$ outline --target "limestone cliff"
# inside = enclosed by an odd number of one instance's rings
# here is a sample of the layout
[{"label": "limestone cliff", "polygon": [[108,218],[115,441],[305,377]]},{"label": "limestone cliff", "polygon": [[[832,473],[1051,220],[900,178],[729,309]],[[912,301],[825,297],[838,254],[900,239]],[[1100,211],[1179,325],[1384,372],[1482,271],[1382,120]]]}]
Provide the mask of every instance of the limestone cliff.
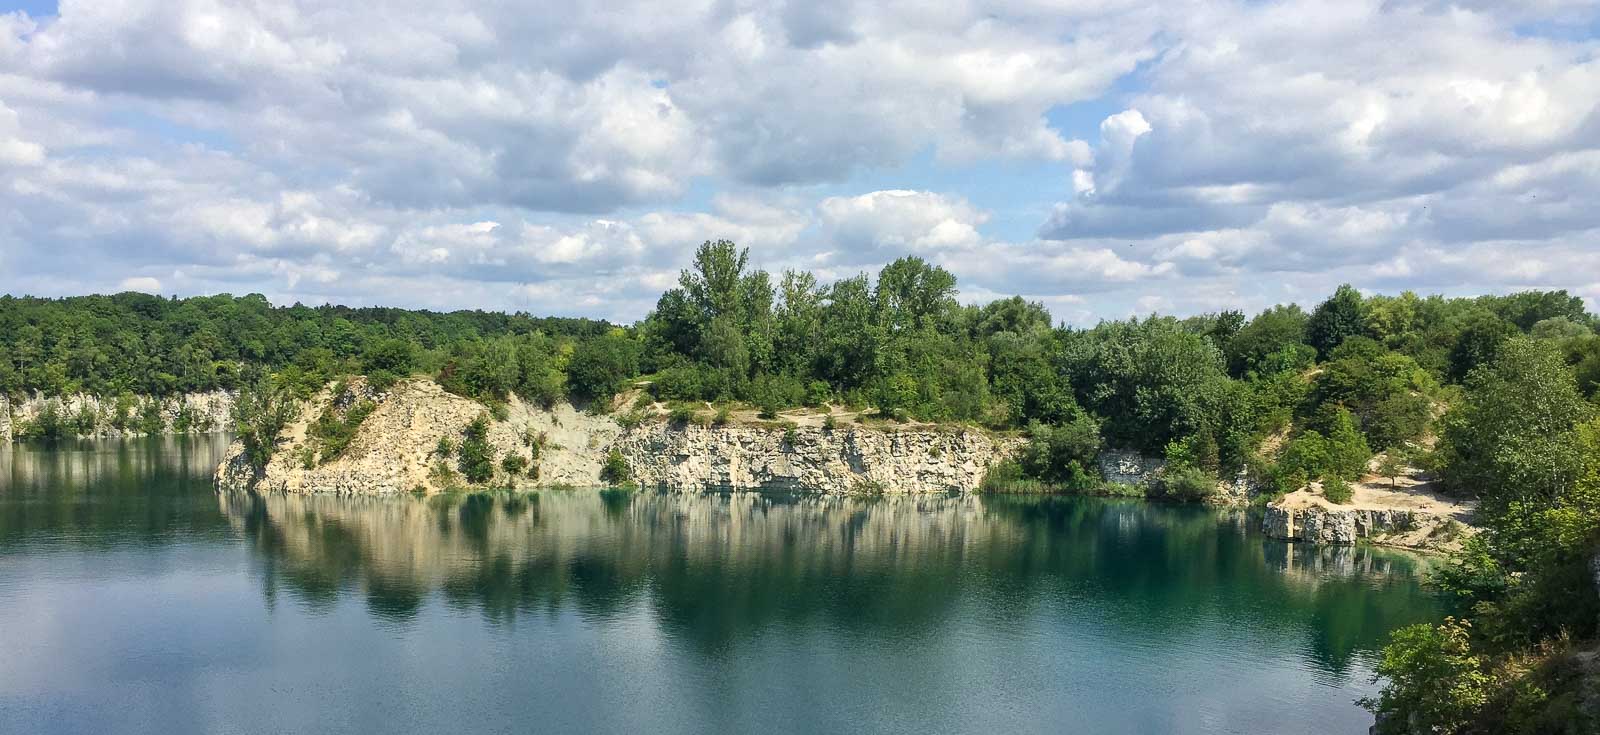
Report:
[{"label": "limestone cliff", "polygon": [[743,426],[707,427],[653,423],[623,433],[615,444],[642,485],[666,488],[786,488],[833,492],[971,492],[978,488],[989,466],[1016,448],[1016,440],[998,440],[981,431],[969,429],[921,429],[887,430],[850,426],[833,429],[808,427],[785,430]]},{"label": "limestone cliff", "polygon": [[1346,545],[1362,540],[1381,545],[1424,550],[1445,551],[1456,549],[1474,531],[1469,524],[1471,507],[1461,504],[1445,504],[1430,496],[1391,493],[1383,497],[1359,497],[1353,506],[1335,505],[1307,489],[1292,493],[1267,505],[1262,520],[1262,532],[1270,538],[1325,544]]},{"label": "limestone cliff", "polygon": [[[41,415],[53,410],[61,422],[74,426],[74,433],[87,438],[111,438],[149,434],[222,432],[230,430],[234,395],[225,391],[211,391],[160,398],[144,396],[104,397],[87,394],[78,394],[49,398],[36,394],[16,401],[0,394],[0,443],[5,443],[25,434],[26,428],[38,421]],[[80,417],[93,418],[86,433],[75,428]]]},{"label": "limestone cliff", "polygon": [[[988,467],[1006,457],[1020,442],[969,429],[880,429],[852,426],[835,429],[765,425],[694,426],[648,420],[626,429],[612,417],[587,415],[564,403],[547,410],[512,398],[502,419],[491,423],[487,438],[496,467],[493,485],[599,485],[602,463],[616,449],[641,485],[670,489],[786,487],[829,493],[976,491]],[[352,400],[325,392],[301,408],[298,420],[287,427],[270,462],[260,471],[250,467],[237,443],[216,473],[219,488],[367,494],[441,490],[461,482],[453,473],[456,461],[439,455],[440,440],[458,441],[469,422],[487,411],[481,403],[448,393],[430,380],[406,380],[384,393],[362,394],[376,404],[340,457],[329,460],[315,455],[310,423],[336,402]],[[513,477],[500,466],[507,454],[529,459],[532,469]]]}]

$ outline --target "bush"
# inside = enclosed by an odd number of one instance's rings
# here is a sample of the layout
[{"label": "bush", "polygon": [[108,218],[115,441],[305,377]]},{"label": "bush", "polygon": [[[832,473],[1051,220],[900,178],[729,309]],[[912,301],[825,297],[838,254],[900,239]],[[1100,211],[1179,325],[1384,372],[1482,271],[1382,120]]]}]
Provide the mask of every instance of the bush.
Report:
[{"label": "bush", "polygon": [[806,387],[805,405],[812,407],[817,407],[825,405],[831,400],[833,393],[831,386],[827,382],[820,380],[812,380]]},{"label": "bush", "polygon": [[488,482],[493,476],[492,451],[487,439],[489,424],[487,415],[480,415],[465,428],[458,449],[458,468],[462,475],[469,483],[480,484]]},{"label": "bush", "polygon": [[607,455],[601,470],[600,477],[601,481],[611,486],[626,486],[631,484],[632,478],[631,470],[626,460],[617,449],[612,449]]},{"label": "bush", "polygon": [[717,406],[715,413],[712,420],[713,425],[718,426],[725,426],[730,422],[731,410],[727,404],[722,404]]},{"label": "bush", "polygon": [[1099,485],[1099,478],[1091,471],[1102,444],[1098,424],[1086,414],[1081,414],[1070,422],[1054,427],[1035,422],[1029,426],[1030,441],[1019,454],[1019,463],[1026,476],[1071,491],[1087,491]]},{"label": "bush", "polygon": [[499,400],[487,400],[486,404],[492,419],[497,422],[503,422],[507,420],[509,416],[509,409],[506,402]]},{"label": "bush", "polygon": [[433,453],[440,458],[447,458],[454,454],[455,450],[455,446],[448,437],[440,437]]},{"label": "bush", "polygon": [[1323,481],[1323,495],[1330,502],[1338,504],[1349,504],[1353,498],[1353,490],[1349,483],[1342,478],[1334,477]]},{"label": "bush", "polygon": [[351,406],[344,412],[344,416],[339,416],[334,406],[330,405],[308,430],[310,438],[316,440],[318,453],[320,462],[325,463],[341,457],[355,436],[361,424],[377,406],[373,402],[364,400]]},{"label": "bush", "polygon": [[525,471],[529,465],[529,461],[524,457],[519,454],[508,452],[503,458],[501,462],[501,468],[506,472],[508,476],[513,478]]},{"label": "bush", "polygon": [[1161,482],[1164,495],[1176,499],[1190,501],[1202,500],[1214,494],[1218,486],[1218,478],[1200,467],[1180,466],[1168,467],[1162,476]]},{"label": "bush", "polygon": [[1449,618],[1441,625],[1418,624],[1395,631],[1376,669],[1379,675],[1389,680],[1378,699],[1363,699],[1362,704],[1378,716],[1377,732],[1386,735],[1400,735],[1413,732],[1457,732],[1472,722],[1489,697],[1490,677],[1484,672],[1482,659],[1471,652],[1469,624]]},{"label": "bush", "polygon": [[835,430],[836,426],[836,421],[834,415],[830,414],[825,415],[823,420],[822,427],[824,431],[831,432]]},{"label": "bush", "polygon": [[672,407],[669,413],[669,421],[680,426],[689,424],[694,422],[695,418],[695,411],[693,407],[689,405],[680,404]]}]

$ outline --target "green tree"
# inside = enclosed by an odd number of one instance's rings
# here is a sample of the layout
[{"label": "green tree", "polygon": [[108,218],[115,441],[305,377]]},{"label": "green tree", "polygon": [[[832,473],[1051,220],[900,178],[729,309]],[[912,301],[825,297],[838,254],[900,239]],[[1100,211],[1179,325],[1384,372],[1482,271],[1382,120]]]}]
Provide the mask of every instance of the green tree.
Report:
[{"label": "green tree", "polygon": [[1327,356],[1349,337],[1365,334],[1367,317],[1364,299],[1353,286],[1346,284],[1338,287],[1335,294],[1316,308],[1311,315],[1306,326],[1307,342],[1316,349],[1319,356]]},{"label": "green tree", "polygon": [[480,415],[465,427],[456,448],[458,470],[469,483],[478,484],[488,483],[492,478],[494,470],[493,450],[488,440],[488,434],[490,423],[487,415]]}]

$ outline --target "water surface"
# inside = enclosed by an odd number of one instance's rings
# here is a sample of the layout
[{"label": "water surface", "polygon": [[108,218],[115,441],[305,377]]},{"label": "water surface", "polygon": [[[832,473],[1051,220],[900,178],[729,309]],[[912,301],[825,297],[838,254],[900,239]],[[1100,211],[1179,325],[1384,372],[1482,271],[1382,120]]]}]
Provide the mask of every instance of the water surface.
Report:
[{"label": "water surface", "polygon": [[1371,691],[1371,663],[1388,630],[1432,616],[1438,603],[1419,585],[1417,557],[1365,549],[1298,547],[1261,538],[1244,515],[1103,499],[931,497],[853,499],[767,494],[631,494],[588,490],[392,498],[215,494],[209,481],[220,438],[0,447],[0,731],[21,733],[532,732],[812,732],[1362,733],[1371,720],[1352,700]]}]

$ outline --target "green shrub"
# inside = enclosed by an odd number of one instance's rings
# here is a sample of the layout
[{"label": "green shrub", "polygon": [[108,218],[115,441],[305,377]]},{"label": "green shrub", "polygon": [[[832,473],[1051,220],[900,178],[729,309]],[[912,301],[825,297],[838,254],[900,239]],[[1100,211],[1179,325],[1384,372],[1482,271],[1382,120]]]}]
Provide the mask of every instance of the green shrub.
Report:
[{"label": "green shrub", "polygon": [[831,413],[824,416],[822,427],[825,431],[830,432],[834,431],[836,427],[836,421],[834,416]]},{"label": "green shrub", "polygon": [[796,428],[794,424],[789,423],[784,426],[783,441],[783,445],[790,448],[794,448],[796,441]]},{"label": "green shrub", "polygon": [[832,388],[826,381],[818,380],[813,380],[806,385],[804,404],[813,407],[825,406],[832,398],[833,394]]},{"label": "green shrub", "polygon": [[80,436],[90,436],[94,434],[97,422],[97,416],[93,407],[86,401],[81,405],[73,421],[73,431]]},{"label": "green shrub", "polygon": [[725,426],[729,423],[731,416],[731,408],[726,404],[718,404],[711,423],[716,426]]},{"label": "green shrub", "polygon": [[361,424],[376,408],[376,404],[371,401],[363,400],[352,405],[340,416],[334,405],[330,405],[308,429],[309,437],[317,441],[317,453],[322,463],[330,462],[342,456],[355,436]]},{"label": "green shrub", "polygon": [[601,470],[600,479],[608,485],[620,487],[630,485],[632,481],[632,474],[627,462],[618,450],[613,448],[607,455]]},{"label": "green shrub", "polygon": [[617,423],[625,430],[630,430],[635,428],[643,422],[644,417],[642,413],[636,410],[632,410],[617,417]]},{"label": "green shrub", "polygon": [[503,422],[507,420],[509,416],[509,409],[506,402],[498,400],[489,400],[485,402],[488,408],[490,415],[495,422]]},{"label": "green shrub", "polygon": [[1349,504],[1353,498],[1353,490],[1349,483],[1341,478],[1333,477],[1324,481],[1322,487],[1324,496],[1328,501],[1338,504]]},{"label": "green shrub", "polygon": [[508,476],[513,477],[523,473],[529,465],[529,461],[521,455],[516,453],[508,452],[503,458],[501,462],[501,468],[506,472]]},{"label": "green shrub", "polygon": [[695,421],[695,411],[692,406],[684,404],[679,404],[672,407],[669,413],[669,421],[674,424],[680,425],[686,425]]},{"label": "green shrub", "polygon": [[165,430],[166,426],[160,399],[152,398],[143,404],[138,424],[138,432],[149,435],[160,434]]},{"label": "green shrub", "polygon": [[443,458],[447,458],[453,455],[455,451],[455,447],[449,438],[441,436],[434,450],[435,457]]},{"label": "green shrub", "polygon": [[465,427],[457,452],[458,458],[458,469],[467,482],[475,484],[487,483],[493,476],[493,465],[491,457],[491,448],[487,440],[489,421],[487,415],[480,415]]},{"label": "green shrub", "polygon": [[1415,732],[1451,733],[1461,731],[1474,720],[1489,698],[1491,678],[1484,670],[1484,661],[1471,650],[1469,624],[1447,617],[1441,625],[1417,624],[1395,631],[1375,670],[1389,681],[1377,699],[1363,699],[1362,704],[1378,716],[1377,732],[1383,735],[1402,735]]},{"label": "green shrub", "polygon": [[1161,482],[1163,494],[1174,499],[1190,501],[1202,500],[1212,495],[1217,491],[1218,483],[1216,476],[1199,467],[1181,465],[1176,467],[1169,466],[1162,475]]}]

